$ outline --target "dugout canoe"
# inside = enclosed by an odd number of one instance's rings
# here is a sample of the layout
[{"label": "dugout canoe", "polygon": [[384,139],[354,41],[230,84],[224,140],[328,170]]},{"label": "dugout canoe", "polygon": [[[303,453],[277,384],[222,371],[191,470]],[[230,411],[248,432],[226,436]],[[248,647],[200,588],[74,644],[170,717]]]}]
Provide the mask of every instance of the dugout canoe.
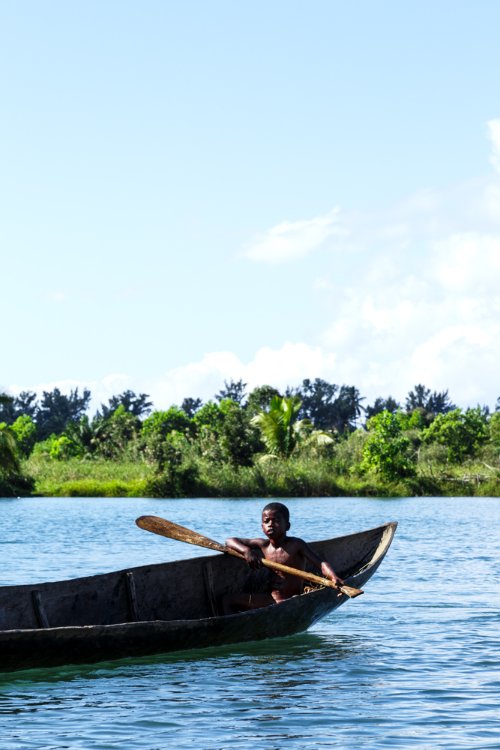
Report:
[{"label": "dugout canoe", "polygon": [[[219,600],[226,594],[249,589],[255,582],[245,563],[224,553],[205,556],[56,582],[0,587],[0,671],[97,662],[215,646],[290,635],[304,630],[349,599],[330,588],[316,588],[279,604],[238,614],[220,615]],[[349,586],[362,587],[377,569],[390,547],[397,525],[393,521],[376,528],[349,535],[311,543],[311,547],[329,562]]]}]

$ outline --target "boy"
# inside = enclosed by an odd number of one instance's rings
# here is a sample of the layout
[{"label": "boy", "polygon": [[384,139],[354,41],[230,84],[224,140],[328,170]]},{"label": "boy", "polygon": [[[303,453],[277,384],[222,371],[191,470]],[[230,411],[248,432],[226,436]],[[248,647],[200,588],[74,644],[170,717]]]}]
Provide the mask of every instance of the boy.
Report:
[{"label": "boy", "polygon": [[[262,567],[262,558],[302,570],[305,570],[307,560],[321,570],[322,575],[340,585],[344,583],[335,573],[327,561],[321,559],[302,539],[286,536],[290,525],[288,508],[281,503],[275,502],[266,505],[262,513],[262,529],[267,538],[246,539],[230,538],[226,540],[226,546],[241,553],[252,569]],[[301,594],[303,590],[303,579],[277,571],[270,570],[269,593],[245,593],[226,596],[223,601],[224,614],[231,614],[242,611],[259,608],[281,602],[291,597]]]}]

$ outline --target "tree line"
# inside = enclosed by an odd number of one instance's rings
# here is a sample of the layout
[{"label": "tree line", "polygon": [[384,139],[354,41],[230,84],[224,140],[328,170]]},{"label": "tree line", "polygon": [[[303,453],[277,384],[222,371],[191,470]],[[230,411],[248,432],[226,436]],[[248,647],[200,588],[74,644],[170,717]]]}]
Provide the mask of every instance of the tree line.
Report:
[{"label": "tree line", "polygon": [[223,387],[212,399],[190,398],[165,410],[155,410],[148,394],[127,390],[111,398],[90,417],[91,391],[77,388],[64,395],[58,388],[43,392],[39,399],[34,392],[26,391],[14,396],[0,392],[0,473],[4,484],[22,476],[22,461],[32,456],[49,460],[96,459],[119,461],[125,458],[148,462],[165,481],[164,488],[177,487],[178,493],[196,483],[200,462],[239,467],[251,467],[270,457],[281,461],[299,456],[331,462],[337,472],[342,470],[342,456],[352,454],[356,472],[377,474],[388,481],[415,476],[422,453],[438,457],[440,461],[453,464],[475,456],[488,445],[492,449],[493,462],[500,443],[500,397],[492,414],[486,406],[461,410],[451,400],[447,391],[436,392],[419,383],[408,393],[403,405],[392,397],[378,398],[367,407],[357,387],[334,384],[318,378],[303,380],[299,386],[286,388],[283,392],[267,384],[249,391],[242,380],[225,382]]}]

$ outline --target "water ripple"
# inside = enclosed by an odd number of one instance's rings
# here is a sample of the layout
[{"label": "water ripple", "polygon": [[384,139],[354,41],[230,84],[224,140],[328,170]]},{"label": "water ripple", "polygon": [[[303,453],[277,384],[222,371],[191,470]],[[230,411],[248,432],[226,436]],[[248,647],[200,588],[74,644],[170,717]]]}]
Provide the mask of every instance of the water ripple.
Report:
[{"label": "water ripple", "polygon": [[[401,522],[393,547],[364,595],[317,624],[309,633],[272,641],[92,665],[0,675],[1,750],[161,750],[172,745],[181,750],[284,750],[415,748],[462,749],[500,748],[498,697],[500,691],[498,553],[499,502],[489,499],[440,499],[363,500],[335,499],[290,500],[294,531],[308,538],[308,524],[313,524],[314,536],[330,536],[340,517],[345,533],[395,519]],[[2,579],[7,583],[57,579],[197,554],[195,548],[174,544],[139,533],[132,520],[144,513],[156,513],[188,525],[195,516],[198,529],[217,539],[232,532],[252,535],[259,530],[256,521],[263,500],[191,501],[34,499],[0,504],[3,551]],[[221,528],[222,520],[235,519],[236,529]]]}]

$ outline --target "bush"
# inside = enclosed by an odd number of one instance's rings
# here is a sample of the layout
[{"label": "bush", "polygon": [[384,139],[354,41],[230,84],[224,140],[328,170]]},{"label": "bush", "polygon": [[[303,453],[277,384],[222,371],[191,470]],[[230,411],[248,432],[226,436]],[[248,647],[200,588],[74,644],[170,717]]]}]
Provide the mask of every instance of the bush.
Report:
[{"label": "bush", "polygon": [[496,411],[491,417],[489,423],[489,438],[494,447],[500,452],[500,411]]},{"label": "bush", "polygon": [[148,480],[145,485],[145,491],[147,496],[154,497],[191,497],[200,493],[199,470],[195,464],[191,463],[183,465],[168,464],[163,472]]},{"label": "bush", "polygon": [[447,458],[450,463],[460,463],[466,457],[472,457],[476,455],[479,449],[486,441],[488,437],[488,429],[486,413],[480,407],[468,409],[464,412],[460,409],[456,409],[446,414],[439,414],[432,423],[423,433],[423,440],[427,443],[436,442],[447,447]]},{"label": "bush", "polygon": [[363,452],[364,446],[369,437],[367,432],[362,429],[357,429],[346,438],[342,438],[335,447],[332,466],[336,473],[343,475],[348,475],[354,473],[358,470],[363,458]]},{"label": "bush", "polygon": [[373,470],[389,481],[413,476],[415,472],[415,461],[411,451],[411,441],[403,434],[401,422],[397,415],[387,411],[383,411],[370,419],[367,424],[369,436],[363,448],[363,458],[360,469],[367,471]]},{"label": "bush", "polygon": [[11,424],[11,429],[16,439],[16,440],[20,454],[24,457],[29,456],[34,446],[36,439],[37,428],[36,425],[31,417],[27,415],[21,415]]},{"label": "bush", "polygon": [[448,453],[446,446],[438,443],[428,443],[430,444],[425,444],[420,447],[418,457],[418,466],[425,466],[436,468],[440,465],[447,463]]}]

